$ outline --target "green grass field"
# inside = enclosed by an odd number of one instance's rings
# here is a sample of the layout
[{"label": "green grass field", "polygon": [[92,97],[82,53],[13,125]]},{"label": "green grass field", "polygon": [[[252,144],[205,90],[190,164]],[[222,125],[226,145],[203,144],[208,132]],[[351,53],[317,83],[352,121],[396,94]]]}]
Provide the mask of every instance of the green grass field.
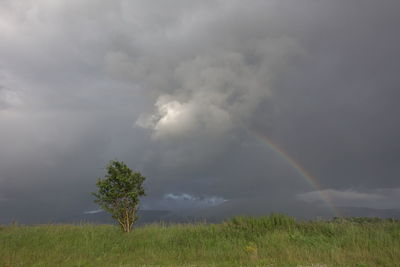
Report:
[{"label": "green grass field", "polygon": [[362,219],[309,222],[297,222],[293,219],[282,215],[273,215],[259,218],[238,217],[221,224],[151,225],[137,228],[130,234],[123,233],[114,225],[51,225],[29,226],[0,226],[0,266],[192,266],[347,266],[400,266],[400,222],[391,220],[372,220]]}]

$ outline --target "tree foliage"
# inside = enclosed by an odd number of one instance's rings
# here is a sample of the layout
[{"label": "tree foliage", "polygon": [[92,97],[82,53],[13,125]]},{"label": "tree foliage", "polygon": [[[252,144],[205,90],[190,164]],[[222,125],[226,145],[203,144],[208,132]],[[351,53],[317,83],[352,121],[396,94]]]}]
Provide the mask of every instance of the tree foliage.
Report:
[{"label": "tree foliage", "polygon": [[98,192],[91,193],[96,197],[95,202],[104,210],[110,213],[115,220],[117,220],[123,231],[130,232],[134,223],[137,221],[137,211],[139,203],[139,197],[146,195],[142,185],[145,179],[139,172],[134,172],[121,161],[112,160],[107,166],[107,173],[104,179],[99,178],[96,184],[98,188]]}]

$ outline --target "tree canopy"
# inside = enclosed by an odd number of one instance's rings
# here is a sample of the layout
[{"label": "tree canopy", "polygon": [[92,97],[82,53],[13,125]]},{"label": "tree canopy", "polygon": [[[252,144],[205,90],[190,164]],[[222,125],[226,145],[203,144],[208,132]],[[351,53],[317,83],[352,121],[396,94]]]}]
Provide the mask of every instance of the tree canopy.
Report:
[{"label": "tree canopy", "polygon": [[143,187],[143,183],[146,178],[139,172],[132,171],[124,162],[113,160],[107,166],[107,173],[103,179],[98,179],[96,184],[98,188],[98,192],[91,193],[96,197],[95,202],[104,210],[110,213],[114,219],[118,222],[124,232],[130,232],[137,219],[137,211],[139,204],[139,196],[145,196],[145,191]]}]

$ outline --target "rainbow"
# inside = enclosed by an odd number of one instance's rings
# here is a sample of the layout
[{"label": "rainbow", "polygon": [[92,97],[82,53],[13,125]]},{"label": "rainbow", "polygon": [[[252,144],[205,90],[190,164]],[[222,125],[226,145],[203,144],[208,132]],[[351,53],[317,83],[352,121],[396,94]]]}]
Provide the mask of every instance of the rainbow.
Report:
[{"label": "rainbow", "polygon": [[304,178],[309,185],[317,191],[321,199],[332,211],[337,217],[342,217],[341,213],[335,206],[330,199],[329,195],[323,193],[322,188],[316,178],[312,175],[294,159],[285,151],[270,139],[266,136],[256,131],[253,130],[249,132],[258,139],[262,141],[263,144],[267,145],[267,147],[278,155],[292,167],[300,176]]}]

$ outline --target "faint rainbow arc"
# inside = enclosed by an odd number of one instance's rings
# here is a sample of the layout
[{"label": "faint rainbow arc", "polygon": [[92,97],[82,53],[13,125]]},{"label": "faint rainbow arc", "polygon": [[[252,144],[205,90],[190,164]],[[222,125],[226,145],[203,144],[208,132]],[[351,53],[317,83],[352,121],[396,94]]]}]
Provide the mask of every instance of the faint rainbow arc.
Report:
[{"label": "faint rainbow arc", "polygon": [[251,133],[265,144],[267,145],[269,149],[276,153],[278,155],[292,167],[299,175],[305,179],[307,183],[317,191],[321,199],[332,211],[337,217],[342,217],[340,212],[331,201],[329,196],[322,193],[322,188],[316,178],[312,175],[303,167],[297,162],[284,150],[276,144],[266,136],[259,133],[259,132],[252,130]]}]

